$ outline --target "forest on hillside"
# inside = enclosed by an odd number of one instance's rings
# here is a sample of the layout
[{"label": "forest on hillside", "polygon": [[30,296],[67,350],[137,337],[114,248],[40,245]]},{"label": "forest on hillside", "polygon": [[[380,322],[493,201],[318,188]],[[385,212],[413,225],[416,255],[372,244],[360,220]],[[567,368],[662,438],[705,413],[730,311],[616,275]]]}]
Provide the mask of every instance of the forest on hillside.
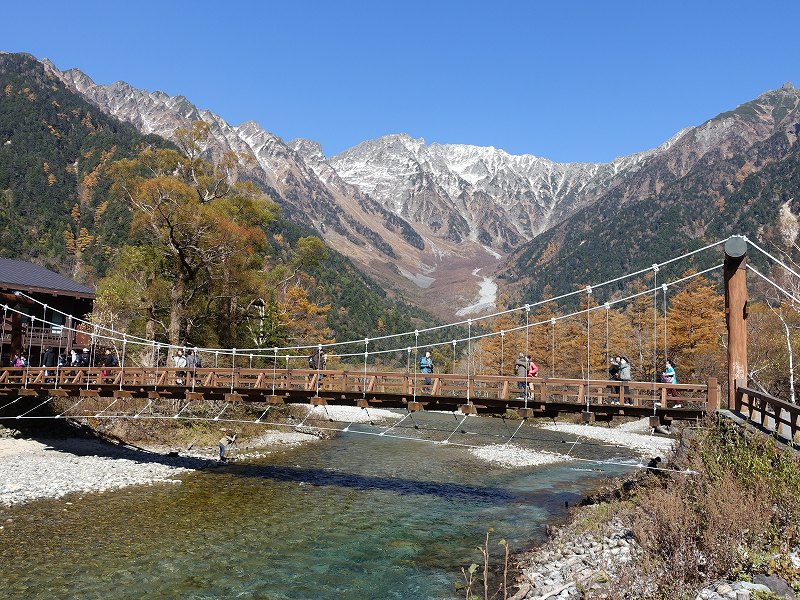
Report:
[{"label": "forest on hillside", "polygon": [[[348,259],[326,247],[309,229],[291,222],[281,212],[278,199],[238,178],[233,163],[211,164],[204,159],[201,138],[185,138],[181,148],[155,135],[142,136],[130,126],[108,117],[64,86],[60,79],[31,56],[19,54],[0,54],[0,236],[2,256],[32,261],[99,289],[95,320],[164,343],[210,346],[268,347],[367,337],[381,330],[412,330],[420,320],[433,321],[426,313],[408,306],[362,274]],[[153,170],[139,182],[145,188],[167,182],[173,192],[186,185],[196,194],[212,194],[196,202],[187,188],[178,193],[188,244],[192,226],[209,227],[215,232],[202,242],[225,247],[229,258],[246,262],[248,276],[236,281],[221,279],[213,252],[191,257],[197,261],[191,265],[162,234],[171,223],[146,222],[148,202],[139,202],[129,193],[133,166]],[[219,180],[204,182],[178,171],[190,164]],[[245,199],[258,216],[243,217]],[[207,182],[221,185],[215,192],[203,189]],[[160,157],[162,171],[154,166],[155,157]]]}]

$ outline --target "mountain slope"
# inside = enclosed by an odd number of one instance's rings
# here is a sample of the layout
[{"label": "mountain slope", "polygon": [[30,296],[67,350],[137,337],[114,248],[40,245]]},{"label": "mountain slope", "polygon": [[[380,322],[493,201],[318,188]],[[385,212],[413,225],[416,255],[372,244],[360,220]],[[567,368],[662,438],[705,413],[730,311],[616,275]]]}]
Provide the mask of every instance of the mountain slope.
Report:
[{"label": "mountain slope", "polygon": [[[135,156],[143,146],[172,147],[170,142],[154,134],[143,135],[131,126],[103,113],[63,83],[60,74],[49,65],[28,55],[0,53],[0,142],[0,237],[3,256],[32,261],[91,285],[105,275],[119,247],[129,242],[131,211],[125,201],[110,194],[104,168],[117,159]],[[330,303],[329,323],[337,337],[350,339],[371,336],[380,326],[412,331],[420,319],[431,320],[431,316],[393,296],[357,269],[349,259],[334,251],[313,273],[317,284],[310,294],[320,304]],[[284,214],[269,230],[276,263],[287,260],[298,239],[314,233],[310,227],[294,223]]]},{"label": "mountain slope", "polygon": [[31,260],[80,280],[91,282],[107,265],[108,249],[116,247],[127,237],[128,214],[125,208],[105,201],[106,185],[101,177],[104,167],[112,161],[134,155],[142,145],[167,146],[168,142],[155,136],[143,136],[132,127],[106,115],[66,88],[55,74],[30,55],[0,53],[0,209],[0,250],[3,256]]},{"label": "mountain slope", "polygon": [[[787,84],[731,111],[724,113],[685,133],[673,146],[600,197],[592,206],[582,209],[510,256],[501,273],[503,279],[514,286],[521,297],[537,299],[546,291],[557,294],[574,289],[575,285],[593,283],[652,264],[734,234],[743,234],[757,240],[776,236],[781,211],[791,210],[798,214],[796,196],[800,158],[797,141],[800,130],[800,91]],[[698,267],[711,266],[712,256],[699,260]]]}]

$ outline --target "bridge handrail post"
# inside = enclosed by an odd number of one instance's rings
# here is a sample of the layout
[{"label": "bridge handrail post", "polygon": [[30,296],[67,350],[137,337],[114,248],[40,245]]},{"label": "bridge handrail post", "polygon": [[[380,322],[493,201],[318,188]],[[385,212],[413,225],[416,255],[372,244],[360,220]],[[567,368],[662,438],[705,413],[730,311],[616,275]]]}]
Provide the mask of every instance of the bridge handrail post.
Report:
[{"label": "bridge handrail post", "polygon": [[716,412],[719,408],[719,390],[717,378],[713,377],[710,377],[707,382],[707,408],[708,412]]}]

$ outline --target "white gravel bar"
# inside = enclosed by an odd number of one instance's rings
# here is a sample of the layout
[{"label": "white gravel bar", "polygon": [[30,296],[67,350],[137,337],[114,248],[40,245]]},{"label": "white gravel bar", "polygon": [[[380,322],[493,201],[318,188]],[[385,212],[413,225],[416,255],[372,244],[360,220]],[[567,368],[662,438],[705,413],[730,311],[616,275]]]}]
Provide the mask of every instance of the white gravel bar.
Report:
[{"label": "white gravel bar", "polygon": [[151,484],[156,482],[181,483],[175,477],[192,469],[181,464],[181,457],[159,456],[158,460],[145,460],[134,451],[93,440],[71,439],[43,442],[21,439],[0,439],[0,505],[12,505],[43,498],[59,498],[74,492],[102,492],[133,485]]},{"label": "white gravel bar", "polygon": [[[367,423],[376,421],[397,420],[403,417],[401,414],[383,409],[354,407],[350,406],[327,405],[325,406],[315,406],[310,409],[311,417],[328,418],[338,422],[349,423]],[[293,406],[306,407],[309,405],[297,404]]]},{"label": "white gravel bar", "polygon": [[508,468],[526,467],[557,463],[572,460],[567,455],[543,451],[537,451],[510,444],[494,444],[471,449],[470,453],[478,459]]},{"label": "white gravel bar", "polygon": [[674,448],[676,440],[661,436],[630,431],[631,427],[623,428],[612,428],[597,426],[563,423],[555,423],[548,425],[543,425],[541,428],[580,437],[601,441],[612,445],[625,447],[638,452],[645,456],[668,455]]}]

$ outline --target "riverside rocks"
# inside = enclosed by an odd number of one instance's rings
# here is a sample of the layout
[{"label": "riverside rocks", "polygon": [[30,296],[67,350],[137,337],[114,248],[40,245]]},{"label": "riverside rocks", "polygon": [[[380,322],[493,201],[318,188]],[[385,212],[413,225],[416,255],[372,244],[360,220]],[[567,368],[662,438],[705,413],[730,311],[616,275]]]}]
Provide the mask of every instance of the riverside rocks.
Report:
[{"label": "riverside rocks", "polygon": [[610,525],[610,531],[603,536],[577,531],[574,526],[551,530],[551,539],[543,546],[519,557],[521,574],[520,589],[530,586],[526,594],[520,598],[541,600],[555,598],[562,600],[586,598],[603,598],[609,584],[624,566],[630,562],[638,547],[631,532],[624,527],[620,521],[614,519]]}]

